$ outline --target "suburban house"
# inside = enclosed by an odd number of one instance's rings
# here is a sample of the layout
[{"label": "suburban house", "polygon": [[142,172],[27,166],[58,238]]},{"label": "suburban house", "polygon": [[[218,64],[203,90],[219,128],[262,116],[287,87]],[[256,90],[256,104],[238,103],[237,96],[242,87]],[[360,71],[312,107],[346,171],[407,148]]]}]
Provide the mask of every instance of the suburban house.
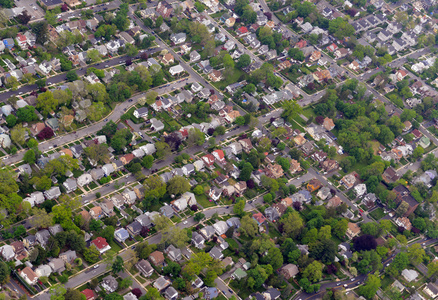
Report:
[{"label": "suburban house", "polygon": [[95,246],[99,251],[101,254],[111,249],[110,245],[107,242],[105,238],[99,237],[94,240],[92,240],[90,244]]}]

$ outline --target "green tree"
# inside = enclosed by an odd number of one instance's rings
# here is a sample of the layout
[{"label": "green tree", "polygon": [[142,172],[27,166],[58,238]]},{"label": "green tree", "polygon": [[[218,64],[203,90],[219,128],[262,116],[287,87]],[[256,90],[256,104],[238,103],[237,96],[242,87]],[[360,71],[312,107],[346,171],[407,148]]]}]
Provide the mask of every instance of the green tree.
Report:
[{"label": "green tree", "polygon": [[29,150],[24,154],[23,161],[29,164],[34,164],[36,160],[36,156],[34,151],[35,150],[31,149]]},{"label": "green tree", "polygon": [[244,209],[246,204],[246,202],[244,198],[238,198],[235,203],[235,204],[233,208],[233,212],[237,215],[241,217],[242,217],[244,213]]},{"label": "green tree", "polygon": [[181,176],[176,176],[172,178],[171,178],[168,183],[167,190],[169,194],[173,194],[177,195],[182,194],[190,190],[190,185],[188,181],[188,180]]},{"label": "green tree", "polygon": [[0,282],[1,284],[5,284],[9,282],[10,278],[10,269],[8,265],[5,262],[1,261],[0,264]]},{"label": "green tree", "polygon": [[379,276],[372,274],[370,274],[367,279],[365,285],[360,286],[359,289],[359,294],[363,296],[368,299],[372,299],[375,295],[377,291],[381,286],[381,282]]},{"label": "green tree", "polygon": [[76,72],[75,70],[72,70],[68,71],[66,75],[66,79],[71,82],[75,81],[79,79],[79,77]]},{"label": "green tree", "polygon": [[408,257],[411,263],[415,265],[417,265],[423,261],[426,255],[425,251],[421,245],[419,244],[412,244],[412,245],[408,247],[407,252]]},{"label": "green tree", "polygon": [[249,237],[254,237],[257,235],[258,231],[258,226],[256,221],[248,215],[245,215],[241,220],[241,226],[239,229],[240,232]]},{"label": "green tree", "polygon": [[317,261],[314,261],[306,267],[303,272],[302,276],[312,282],[316,282],[320,280],[322,276],[322,272],[323,264]]},{"label": "green tree", "polygon": [[50,112],[55,111],[58,105],[58,100],[55,99],[51,91],[46,91],[46,92],[39,94],[39,95],[36,100],[36,106],[39,111],[45,116],[47,116]]},{"label": "green tree", "polygon": [[87,262],[92,264],[96,263],[99,259],[100,254],[99,250],[95,247],[89,247],[84,249],[84,258]]},{"label": "green tree", "polygon": [[236,65],[237,68],[240,69],[244,68],[250,65],[251,63],[251,58],[248,54],[244,54],[240,56]]},{"label": "green tree", "polygon": [[243,167],[240,174],[240,179],[243,181],[247,181],[249,180],[252,173],[254,169],[252,165],[249,163],[244,163]]},{"label": "green tree", "polygon": [[300,232],[304,224],[303,220],[302,219],[298,212],[294,211],[292,211],[284,216],[280,219],[280,223],[283,227],[283,231],[289,236],[293,238],[296,238]]},{"label": "green tree", "polygon": [[200,146],[204,144],[205,140],[205,134],[200,131],[199,129],[195,128],[190,128],[188,132],[187,143],[192,146],[195,145]]}]

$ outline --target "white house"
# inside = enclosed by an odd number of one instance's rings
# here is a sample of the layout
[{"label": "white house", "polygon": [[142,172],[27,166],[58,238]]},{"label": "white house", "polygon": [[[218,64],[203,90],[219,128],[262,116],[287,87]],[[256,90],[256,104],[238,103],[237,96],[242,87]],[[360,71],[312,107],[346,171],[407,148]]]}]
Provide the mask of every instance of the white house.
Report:
[{"label": "white house", "polygon": [[170,74],[173,76],[177,75],[183,72],[184,72],[184,68],[179,64],[175,66],[172,66],[169,70]]}]

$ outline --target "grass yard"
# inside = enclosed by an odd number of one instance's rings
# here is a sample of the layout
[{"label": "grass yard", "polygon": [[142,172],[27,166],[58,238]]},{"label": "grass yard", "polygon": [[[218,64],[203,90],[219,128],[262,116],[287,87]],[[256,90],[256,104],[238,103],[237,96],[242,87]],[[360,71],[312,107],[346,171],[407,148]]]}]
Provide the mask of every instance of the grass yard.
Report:
[{"label": "grass yard", "polygon": [[142,284],[147,283],[145,282],[147,281],[140,276],[136,276],[138,277],[134,277]]},{"label": "grass yard", "polygon": [[385,215],[385,214],[382,208],[380,207],[378,207],[378,208],[369,213],[375,220],[378,220],[384,217]]},{"label": "grass yard", "polygon": [[231,247],[235,249],[239,249],[239,245],[238,244],[234,239],[230,238],[227,238],[225,239],[226,241],[229,245]]},{"label": "grass yard", "polygon": [[241,70],[238,69],[234,69],[232,74],[226,76],[225,80],[223,80],[219,82],[213,83],[218,89],[223,90],[229,85],[234,83],[240,81],[242,76],[246,79],[247,75],[246,73]]},{"label": "grass yard", "polygon": [[277,238],[281,237],[281,235],[279,231],[277,229],[272,223],[268,223],[268,227],[269,235],[271,238]]},{"label": "grass yard", "polygon": [[205,208],[214,206],[215,205],[214,202],[210,202],[205,194],[201,194],[203,195],[196,195],[197,202],[205,209]]}]

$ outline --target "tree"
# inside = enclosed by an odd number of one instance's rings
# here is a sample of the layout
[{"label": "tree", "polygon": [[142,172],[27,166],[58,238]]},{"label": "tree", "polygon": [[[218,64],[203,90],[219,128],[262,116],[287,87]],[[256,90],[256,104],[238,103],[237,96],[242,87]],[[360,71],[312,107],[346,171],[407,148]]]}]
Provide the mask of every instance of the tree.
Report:
[{"label": "tree", "polygon": [[348,23],[348,21],[343,20],[343,19],[339,17],[335,19],[330,21],[329,22],[329,32],[334,35],[337,39],[344,39],[345,37],[349,37],[353,35],[354,35],[355,31],[352,25]]},{"label": "tree", "polygon": [[106,144],[93,144],[88,147],[84,149],[84,152],[87,157],[91,160],[97,163],[104,163],[108,158],[109,160],[109,154],[108,145]]},{"label": "tree", "polygon": [[156,91],[152,90],[151,90],[147,92],[146,97],[146,103],[149,105],[153,105],[151,104],[155,103],[157,96],[158,98],[158,93]]},{"label": "tree", "polygon": [[238,198],[233,208],[233,212],[237,215],[241,217],[242,217],[244,213],[244,209],[246,204],[246,202],[244,198]]},{"label": "tree", "polygon": [[25,144],[25,135],[28,129],[25,128],[20,124],[16,126],[11,130],[11,138],[13,142],[22,146]]},{"label": "tree", "polygon": [[89,263],[93,264],[97,262],[99,258],[100,254],[99,250],[95,247],[92,246],[92,247],[85,248],[83,255],[84,255],[84,259]]},{"label": "tree", "polygon": [[376,275],[372,274],[370,274],[367,279],[365,285],[360,286],[359,289],[359,294],[363,296],[368,299],[372,299],[375,295],[378,289],[380,288],[381,284],[380,277]]},{"label": "tree", "polygon": [[45,43],[48,39],[48,23],[45,21],[42,21],[38,22],[32,23],[31,28],[32,26],[32,31],[36,36],[36,43],[42,45],[46,44]]},{"label": "tree", "polygon": [[169,194],[173,194],[177,195],[182,194],[190,190],[190,185],[188,181],[188,180],[183,177],[179,176],[174,176],[176,177],[171,178],[168,183],[167,190]]},{"label": "tree", "polygon": [[8,265],[5,262],[1,261],[0,264],[0,284],[5,284],[9,282],[10,278],[10,269]]},{"label": "tree", "polygon": [[37,208],[33,208],[33,215],[30,221],[32,225],[33,226],[37,228],[46,228],[53,225],[53,217],[52,215],[47,213],[46,210]]},{"label": "tree", "polygon": [[124,298],[120,295],[118,293],[114,292],[115,293],[107,294],[105,295],[104,300],[123,300]]},{"label": "tree", "polygon": [[356,251],[362,251],[362,250],[366,251],[374,249],[377,247],[377,243],[374,237],[371,235],[364,234],[354,239],[354,247]]},{"label": "tree", "polygon": [[409,263],[409,258],[406,252],[399,252],[394,258],[391,264],[392,268],[393,267],[400,272],[406,268]]},{"label": "tree", "polygon": [[236,65],[236,66],[238,69],[242,69],[250,65],[251,63],[251,58],[248,54],[244,54],[240,56]]},{"label": "tree", "polygon": [[15,126],[17,122],[17,118],[13,115],[11,114],[6,117],[6,122],[8,127],[11,128]]},{"label": "tree", "polygon": [[36,100],[36,106],[43,115],[46,116],[51,112],[56,110],[56,108],[58,105],[58,100],[55,99],[51,91],[46,91],[46,92],[39,94],[39,95]]},{"label": "tree", "polygon": [[409,204],[407,202],[403,201],[402,201],[397,208],[395,212],[399,217],[403,216],[407,211],[409,208]]},{"label": "tree", "polygon": [[279,269],[283,264],[283,256],[280,249],[275,247],[273,247],[268,250],[268,254],[264,257],[264,260],[265,262],[270,264],[274,270]]},{"label": "tree", "polygon": [[412,155],[414,159],[417,159],[423,156],[424,152],[424,148],[420,146],[419,146],[414,149],[416,150],[414,150]]},{"label": "tree", "polygon": [[79,290],[68,288],[64,296],[64,299],[67,300],[81,300],[83,295]]},{"label": "tree", "polygon": [[249,237],[255,237],[258,232],[258,226],[256,221],[248,215],[245,215],[241,220],[241,226],[239,229],[240,232]]},{"label": "tree", "polygon": [[76,72],[75,70],[71,70],[69,71],[68,71],[66,75],[66,79],[70,82],[71,82],[75,81],[79,79],[79,77]]},{"label": "tree", "polygon": [[252,173],[254,169],[253,166],[249,163],[244,163],[244,164],[241,171],[240,175],[240,179],[244,181],[248,181],[249,180]]},{"label": "tree", "polygon": [[189,128],[187,140],[188,145],[196,145],[201,146],[205,141],[205,134],[200,131],[199,129],[195,128],[191,128],[190,130]]},{"label": "tree", "polygon": [[31,19],[32,16],[28,14],[27,10],[24,10],[23,12],[16,17],[20,23],[24,25],[28,24],[28,23]]},{"label": "tree", "polygon": [[323,264],[317,261],[314,261],[306,267],[302,275],[305,278],[312,282],[316,282],[320,280],[322,276],[322,272]]},{"label": "tree", "polygon": [[122,279],[119,285],[120,290],[121,289],[125,289],[131,286],[133,282],[133,280],[131,278],[127,277],[123,279]]},{"label": "tree", "polygon": [[163,142],[156,142],[155,145],[156,149],[156,153],[155,154],[158,160],[159,159],[165,157],[170,154],[171,150],[170,147],[167,143]]},{"label": "tree", "polygon": [[417,265],[423,261],[426,255],[425,251],[420,244],[412,244],[412,245],[408,247],[407,253],[408,257],[412,264]]},{"label": "tree", "polygon": [[292,211],[281,218],[280,221],[282,231],[292,238],[296,238],[300,232],[304,224],[302,219],[298,212],[294,211]]},{"label": "tree", "polygon": [[27,106],[20,108],[17,110],[16,115],[20,123],[25,122],[30,122],[38,120],[38,116],[37,116],[35,111],[35,107],[27,105]]},{"label": "tree", "polygon": [[144,168],[149,169],[151,169],[152,168],[154,159],[152,155],[145,155],[147,156],[143,157],[141,164]]},{"label": "tree", "polygon": [[289,122],[293,122],[292,120],[298,115],[302,112],[302,107],[294,100],[291,100],[283,102],[283,106],[282,104],[283,110],[282,117],[286,118]]}]

